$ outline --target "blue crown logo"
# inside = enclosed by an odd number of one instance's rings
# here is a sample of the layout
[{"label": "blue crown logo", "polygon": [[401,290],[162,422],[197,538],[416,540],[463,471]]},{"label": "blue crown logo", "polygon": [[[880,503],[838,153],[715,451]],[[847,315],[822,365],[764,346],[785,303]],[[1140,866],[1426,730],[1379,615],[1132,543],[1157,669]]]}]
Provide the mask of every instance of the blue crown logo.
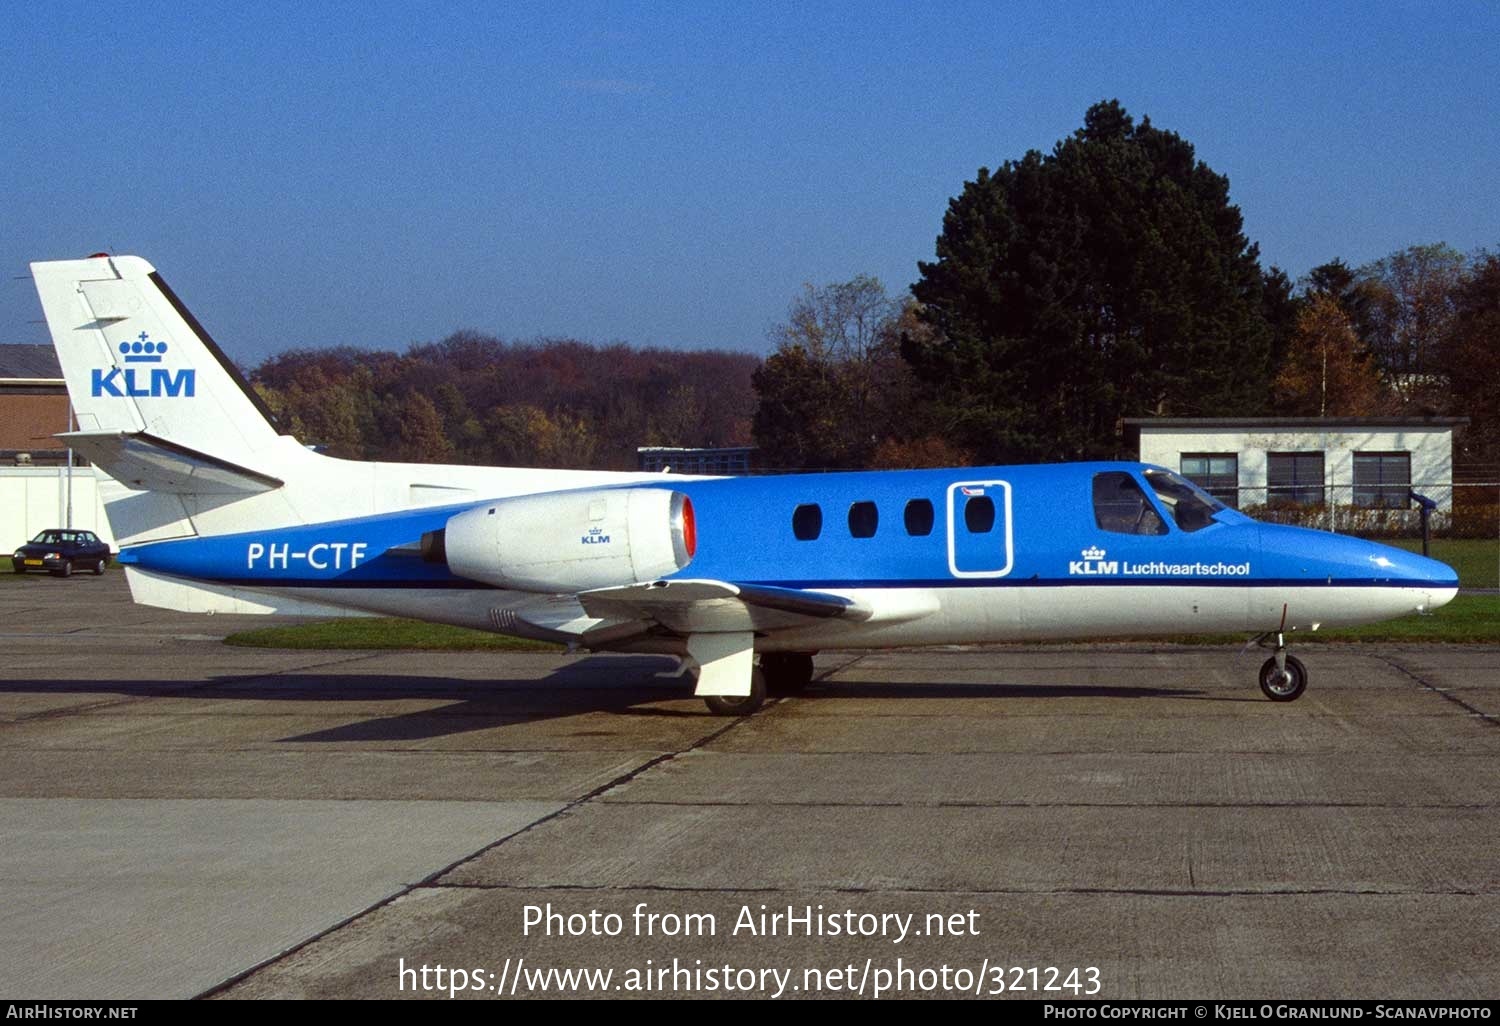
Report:
[{"label": "blue crown logo", "polygon": [[158,342],[150,340],[148,333],[142,330],[136,341],[121,342],[118,347],[126,364],[139,363],[160,363],[169,346],[165,341]]}]

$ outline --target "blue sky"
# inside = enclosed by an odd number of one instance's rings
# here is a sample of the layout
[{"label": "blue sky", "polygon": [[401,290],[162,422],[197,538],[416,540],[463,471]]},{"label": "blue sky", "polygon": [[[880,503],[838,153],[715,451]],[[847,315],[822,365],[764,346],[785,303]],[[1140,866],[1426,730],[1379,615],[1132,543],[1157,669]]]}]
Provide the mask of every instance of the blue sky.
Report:
[{"label": "blue sky", "polygon": [[931,255],[946,204],[978,170],[1051,145],[1080,126],[1087,106],[1107,97],[1185,137],[1230,186],[1263,259],[1297,275],[1335,256],[1357,265],[1411,244],[1445,241],[1463,250],[1500,245],[1500,5],[1488,0],[1449,3],[949,4],[744,3],[278,4],[8,5],[0,29],[0,342],[46,341],[26,262],[110,250],[149,258],[236,360],[251,364],[286,347],[346,344],[399,348],[468,327],[516,339],[548,334],[650,345],[767,350],[766,336],[804,280],[823,284],[870,272],[901,293]]}]

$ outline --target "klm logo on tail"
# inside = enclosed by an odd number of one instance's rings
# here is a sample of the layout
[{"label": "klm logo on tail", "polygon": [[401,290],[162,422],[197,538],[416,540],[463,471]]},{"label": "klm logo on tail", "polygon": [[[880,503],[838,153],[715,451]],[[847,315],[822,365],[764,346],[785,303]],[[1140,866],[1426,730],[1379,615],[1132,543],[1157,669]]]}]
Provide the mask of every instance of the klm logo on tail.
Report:
[{"label": "klm logo on tail", "polygon": [[95,369],[91,370],[91,396],[96,397],[164,398],[191,397],[195,394],[195,370],[191,368],[172,370],[166,368],[137,366],[143,364],[160,364],[169,347],[166,341],[152,341],[144,330],[135,341],[121,341],[117,347],[125,367],[115,366],[107,370]]}]

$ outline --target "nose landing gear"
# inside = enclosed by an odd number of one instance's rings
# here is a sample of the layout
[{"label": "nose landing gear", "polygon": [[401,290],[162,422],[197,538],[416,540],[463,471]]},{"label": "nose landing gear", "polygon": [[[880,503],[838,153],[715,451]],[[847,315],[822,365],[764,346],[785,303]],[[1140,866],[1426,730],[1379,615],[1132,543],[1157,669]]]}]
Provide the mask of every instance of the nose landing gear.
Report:
[{"label": "nose landing gear", "polygon": [[1287,654],[1284,634],[1279,631],[1275,633],[1276,643],[1274,653],[1261,667],[1259,674],[1260,689],[1273,702],[1287,702],[1295,700],[1301,696],[1307,686],[1308,676],[1304,664],[1296,658]]}]

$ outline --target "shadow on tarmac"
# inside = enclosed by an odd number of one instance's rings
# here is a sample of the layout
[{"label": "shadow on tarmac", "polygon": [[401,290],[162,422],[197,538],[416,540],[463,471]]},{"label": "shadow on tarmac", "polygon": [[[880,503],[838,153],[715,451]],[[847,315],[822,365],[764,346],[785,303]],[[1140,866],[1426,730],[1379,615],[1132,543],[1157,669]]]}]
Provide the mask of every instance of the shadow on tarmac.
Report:
[{"label": "shadow on tarmac", "polygon": [[[218,701],[327,703],[329,714],[337,714],[337,703],[394,704],[415,700],[445,703],[434,707],[372,718],[279,739],[288,743],[409,742],[592,713],[605,713],[617,716],[703,719],[709,716],[696,701],[685,707],[666,707],[661,704],[692,699],[687,678],[656,678],[676,665],[672,659],[649,656],[604,656],[571,662],[542,678],[479,680],[436,676],[284,673],[215,678],[199,682],[113,682],[105,680],[0,681],[0,694],[114,694],[126,701],[141,699]],[[819,682],[791,701],[824,703],[844,700],[961,699],[1162,699],[1229,702],[1260,701],[1260,696],[1178,687],[1005,683]],[[70,710],[62,709],[36,715],[64,715]]]}]

